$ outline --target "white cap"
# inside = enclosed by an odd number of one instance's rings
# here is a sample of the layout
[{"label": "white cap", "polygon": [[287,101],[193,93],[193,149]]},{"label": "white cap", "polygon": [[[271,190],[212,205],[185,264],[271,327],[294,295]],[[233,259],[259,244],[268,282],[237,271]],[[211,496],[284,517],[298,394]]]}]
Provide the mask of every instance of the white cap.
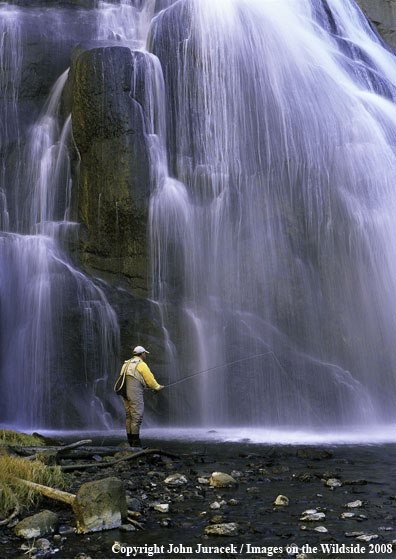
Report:
[{"label": "white cap", "polygon": [[136,346],[133,350],[133,354],[150,353],[142,346]]}]

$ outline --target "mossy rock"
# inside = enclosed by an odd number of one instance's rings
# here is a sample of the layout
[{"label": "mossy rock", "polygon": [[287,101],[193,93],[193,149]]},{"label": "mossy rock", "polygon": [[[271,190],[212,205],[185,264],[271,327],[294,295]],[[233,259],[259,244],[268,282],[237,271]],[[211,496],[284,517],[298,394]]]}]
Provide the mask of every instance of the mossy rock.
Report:
[{"label": "mossy rock", "polygon": [[17,446],[43,446],[43,441],[39,438],[34,436],[19,432],[11,430],[0,430],[0,445]]}]

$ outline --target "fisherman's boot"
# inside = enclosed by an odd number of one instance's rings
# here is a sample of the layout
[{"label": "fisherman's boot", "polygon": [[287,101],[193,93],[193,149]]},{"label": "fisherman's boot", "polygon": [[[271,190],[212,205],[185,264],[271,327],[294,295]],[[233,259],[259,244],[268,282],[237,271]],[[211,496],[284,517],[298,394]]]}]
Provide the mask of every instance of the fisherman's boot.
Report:
[{"label": "fisherman's boot", "polygon": [[128,440],[131,447],[142,447],[140,439],[139,434],[130,434],[132,435],[128,435]]}]

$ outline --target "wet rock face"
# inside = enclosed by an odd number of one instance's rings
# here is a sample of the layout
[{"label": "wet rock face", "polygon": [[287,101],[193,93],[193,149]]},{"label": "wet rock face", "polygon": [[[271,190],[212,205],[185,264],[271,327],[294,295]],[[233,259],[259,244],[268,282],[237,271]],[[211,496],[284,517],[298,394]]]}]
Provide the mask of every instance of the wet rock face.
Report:
[{"label": "wet rock face", "polygon": [[357,2],[366,14],[370,20],[374,23],[385,42],[396,52],[396,2],[393,0],[357,0]]},{"label": "wet rock face", "polygon": [[135,58],[127,47],[110,46],[101,48],[76,49],[73,55],[70,75],[71,85],[73,133],[81,160],[78,193],[78,220],[86,226],[87,233],[83,242],[80,256],[83,266],[92,273],[103,272],[107,280],[125,278],[133,292],[143,295],[147,294],[147,226],[150,189],[149,161],[142,106],[132,96],[131,88]]}]

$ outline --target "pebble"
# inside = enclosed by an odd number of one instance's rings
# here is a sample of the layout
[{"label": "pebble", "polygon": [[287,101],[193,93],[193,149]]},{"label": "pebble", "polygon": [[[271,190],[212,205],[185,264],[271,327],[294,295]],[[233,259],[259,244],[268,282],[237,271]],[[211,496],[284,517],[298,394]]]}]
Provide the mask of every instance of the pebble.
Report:
[{"label": "pebble", "polygon": [[315,509],[310,509],[303,512],[301,517],[300,518],[301,521],[315,521],[324,520],[326,517],[325,513],[321,512],[319,512]]},{"label": "pebble", "polygon": [[216,524],[205,528],[205,534],[209,535],[226,536],[234,536],[238,535],[238,525],[235,523],[224,523],[220,524]]},{"label": "pebble", "polygon": [[345,505],[345,507],[350,508],[357,508],[362,507],[363,504],[361,500],[355,500],[357,501],[350,502]]},{"label": "pebble", "polygon": [[288,506],[289,504],[289,498],[283,495],[278,495],[274,502],[274,505],[279,506]]},{"label": "pebble", "polygon": [[322,526],[318,526],[314,528],[314,531],[321,533],[327,533],[328,531],[328,529],[326,527]]},{"label": "pebble", "polygon": [[379,536],[375,534],[364,534],[357,536],[355,539],[359,541],[368,542],[369,542],[374,539],[377,539]]},{"label": "pebble", "polygon": [[343,512],[340,517],[342,519],[352,518],[355,517],[355,513],[349,512]]},{"label": "pebble", "polygon": [[51,545],[48,539],[44,538],[41,538],[37,539],[35,544],[38,549],[43,550],[47,550],[49,549]]},{"label": "pebble", "polygon": [[210,508],[213,510],[220,509],[221,506],[219,502],[217,501],[214,502],[210,504]]},{"label": "pebble", "polygon": [[364,535],[364,532],[358,531],[355,531],[351,532],[346,532],[345,535],[347,537],[356,537],[354,538]]},{"label": "pebble", "polygon": [[125,532],[131,532],[136,531],[136,527],[134,525],[130,524],[122,524],[119,529],[120,531]]},{"label": "pebble", "polygon": [[169,512],[169,504],[167,504],[157,503],[153,505],[154,510],[163,513]]},{"label": "pebble", "polygon": [[342,486],[342,482],[339,479],[335,478],[329,478],[331,479],[327,479],[325,483],[326,486],[331,488],[340,487]]},{"label": "pebble", "polygon": [[184,475],[177,473],[173,474],[172,474],[165,479],[164,483],[171,486],[175,486],[185,484],[189,481],[187,479]]},{"label": "pebble", "polygon": [[61,525],[58,527],[58,531],[60,535],[66,535],[75,533],[75,528],[70,526],[65,525]]},{"label": "pebble", "polygon": [[[231,476],[234,478],[238,478],[243,476],[243,473],[242,472],[237,470],[233,470],[231,473]],[[396,500],[396,497],[395,498]]]}]

